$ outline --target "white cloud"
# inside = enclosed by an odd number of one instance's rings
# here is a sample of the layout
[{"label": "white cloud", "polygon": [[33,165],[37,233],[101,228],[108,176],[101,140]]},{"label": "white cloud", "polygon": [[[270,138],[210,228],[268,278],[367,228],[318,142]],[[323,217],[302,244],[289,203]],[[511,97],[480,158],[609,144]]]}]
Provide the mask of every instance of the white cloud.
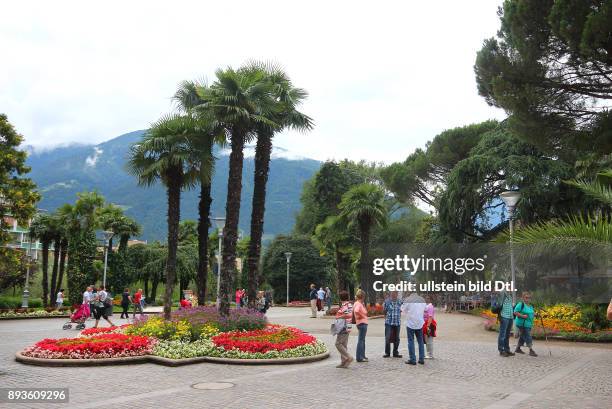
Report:
[{"label": "white cloud", "polygon": [[91,167],[95,167],[97,161],[103,152],[103,149],[99,148],[97,146],[93,148],[94,150],[93,154],[89,156],[85,159],[85,165]]},{"label": "white cloud", "polygon": [[316,120],[316,128],[308,134],[288,132],[275,138],[275,143],[297,154],[318,159],[351,157],[387,162],[401,159],[444,129],[504,115],[489,106],[477,94],[472,66],[483,39],[493,36],[499,24],[496,11],[500,1],[480,0],[469,1],[409,2],[313,1],[300,3],[275,0],[266,1],[200,2],[110,1],[99,3],[73,1],[39,2],[24,0],[4,4],[0,40],[4,60],[0,66],[0,106],[30,144],[37,146],[69,142],[96,143],[148,125],[171,108],[170,98],[180,80],[214,76],[215,68],[239,64],[250,58],[275,60],[283,65],[295,83],[311,93],[303,110]]}]

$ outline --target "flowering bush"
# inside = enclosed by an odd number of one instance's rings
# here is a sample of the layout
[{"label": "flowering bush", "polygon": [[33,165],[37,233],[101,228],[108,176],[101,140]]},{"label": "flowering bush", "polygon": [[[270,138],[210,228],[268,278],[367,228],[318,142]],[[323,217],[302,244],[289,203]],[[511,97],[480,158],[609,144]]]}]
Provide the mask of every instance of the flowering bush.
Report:
[{"label": "flowering bush", "polygon": [[103,327],[95,328],[89,328],[81,331],[80,336],[90,336],[102,334],[107,333],[119,333],[126,329],[126,328],[131,326],[131,324],[124,324],[120,326]]},{"label": "flowering bush", "polygon": [[10,311],[0,312],[0,319],[17,318],[42,317],[46,317],[63,316],[69,315],[69,311],[65,309],[59,310],[47,311],[43,309],[39,310],[24,310],[20,312],[14,311]]},{"label": "flowering bush", "polygon": [[377,304],[373,306],[368,305],[367,307],[368,317],[385,315],[383,306],[379,304]]},{"label": "flowering bush", "polygon": [[151,316],[135,321],[134,324],[126,328],[126,334],[147,336],[165,340],[189,340],[192,336],[192,328],[190,324],[184,320],[180,321],[166,321],[160,316]]},{"label": "flowering bush", "polygon": [[215,345],[226,350],[232,350],[236,349],[245,352],[254,352],[264,353],[273,350],[280,351],[295,348],[303,345],[315,343],[316,338],[296,328],[290,327],[284,327],[272,326],[261,330],[247,331],[239,331],[225,332],[213,337],[212,340]]},{"label": "flowering bush", "polygon": [[228,316],[222,316],[214,306],[199,306],[172,312],[172,321],[185,321],[191,324],[196,329],[196,333],[200,333],[202,326],[208,323],[213,323],[218,327],[219,331],[224,332],[238,330],[250,330],[261,329],[266,326],[266,320],[265,315],[257,311],[244,308],[238,309],[231,309]]},{"label": "flowering bush", "polygon": [[32,357],[57,359],[61,358],[80,359],[96,359],[146,355],[152,353],[156,340],[143,336],[133,336],[122,334],[108,333],[89,337],[54,339],[44,339],[36,344],[25,349],[21,354]]},{"label": "flowering bush", "polygon": [[574,304],[555,304],[557,305],[548,306],[541,309],[540,313],[544,319],[550,318],[551,319],[570,321],[574,323],[579,323],[582,318],[582,314],[581,310],[579,306]]}]

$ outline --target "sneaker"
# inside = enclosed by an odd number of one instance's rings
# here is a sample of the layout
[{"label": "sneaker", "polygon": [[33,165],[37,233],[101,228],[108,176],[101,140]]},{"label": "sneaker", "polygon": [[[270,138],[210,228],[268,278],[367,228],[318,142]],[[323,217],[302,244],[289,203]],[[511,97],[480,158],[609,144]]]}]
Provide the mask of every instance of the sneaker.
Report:
[{"label": "sneaker", "polygon": [[412,361],[405,361],[405,364],[414,365],[416,365],[416,362]]},{"label": "sneaker", "polygon": [[520,349],[522,348],[518,347],[515,349],[515,353],[524,354],[526,353]]},{"label": "sneaker", "polygon": [[389,358],[390,356],[390,354],[385,354],[384,353],[383,358]]},{"label": "sneaker", "polygon": [[427,355],[423,358],[428,359],[433,359],[433,356]]},{"label": "sneaker", "polygon": [[529,356],[536,357],[538,356],[533,349],[530,349]]},{"label": "sneaker", "polygon": [[397,354],[393,355],[393,358],[400,358],[404,357],[400,354]]}]

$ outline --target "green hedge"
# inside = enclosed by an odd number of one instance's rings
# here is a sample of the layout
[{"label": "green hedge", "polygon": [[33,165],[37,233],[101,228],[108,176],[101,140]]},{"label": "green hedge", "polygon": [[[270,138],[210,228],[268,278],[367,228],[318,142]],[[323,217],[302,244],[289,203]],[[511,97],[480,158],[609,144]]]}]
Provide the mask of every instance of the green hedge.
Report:
[{"label": "green hedge", "polygon": [[[14,297],[10,296],[0,296],[0,309],[11,309],[20,308],[22,304],[22,296],[16,296]],[[33,298],[29,300],[29,308],[42,308],[42,299],[38,298]]]}]

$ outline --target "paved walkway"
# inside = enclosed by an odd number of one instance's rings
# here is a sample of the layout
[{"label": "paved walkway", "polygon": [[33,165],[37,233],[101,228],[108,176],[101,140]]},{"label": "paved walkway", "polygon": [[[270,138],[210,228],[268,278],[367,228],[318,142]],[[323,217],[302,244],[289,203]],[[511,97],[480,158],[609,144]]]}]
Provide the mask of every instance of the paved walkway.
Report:
[{"label": "paved walkway", "polygon": [[[502,358],[497,355],[495,334],[482,331],[480,318],[459,314],[438,314],[439,332],[435,347],[436,359],[426,362],[425,366],[408,366],[399,359],[382,359],[384,324],[380,319],[370,321],[367,342],[367,353],[371,362],[352,365],[348,370],[335,369],[339,359],[328,331],[331,320],[322,318],[310,319],[307,308],[274,308],[269,311],[269,321],[297,326],[313,333],[328,345],[333,356],[329,359],[311,364],[261,367],[201,364],[175,368],[162,367],[152,364],[88,368],[48,368],[22,365],[14,361],[14,352],[45,337],[62,337],[68,334],[61,329],[62,319],[46,319],[11,321],[0,321],[0,387],[70,387],[70,403],[66,405],[44,405],[44,407],[104,408],[241,408],[351,408],[368,403],[377,408],[396,408],[414,405],[432,408],[608,408],[612,399],[612,350],[611,345],[600,345],[558,342],[550,343],[551,357],[543,341],[536,341],[537,358],[526,356]],[[200,390],[191,386],[203,382],[231,382],[235,387],[221,390]],[[5,408],[43,407],[39,405],[0,404]],[[354,351],[356,340],[353,333],[349,342],[350,349]],[[400,352],[406,355],[405,331]]]}]

